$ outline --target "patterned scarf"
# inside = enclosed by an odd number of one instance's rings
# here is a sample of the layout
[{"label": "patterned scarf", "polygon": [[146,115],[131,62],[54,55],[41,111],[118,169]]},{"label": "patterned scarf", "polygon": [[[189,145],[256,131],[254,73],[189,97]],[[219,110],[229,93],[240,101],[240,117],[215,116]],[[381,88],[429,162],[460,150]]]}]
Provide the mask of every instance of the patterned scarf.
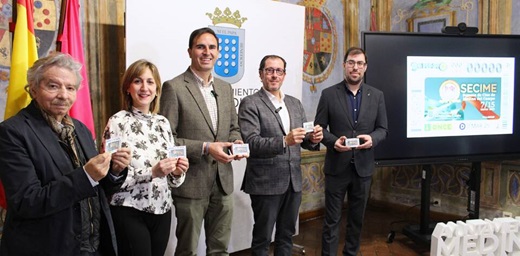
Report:
[{"label": "patterned scarf", "polygon": [[73,154],[69,154],[72,161],[74,168],[77,168],[81,166],[80,160],[78,156],[78,151],[77,153],[74,137],[74,131],[75,129],[73,121],[69,115],[65,115],[60,123],[53,117],[52,117],[40,108],[42,114],[44,118],[47,122],[51,128],[58,136],[60,140],[69,146]]}]

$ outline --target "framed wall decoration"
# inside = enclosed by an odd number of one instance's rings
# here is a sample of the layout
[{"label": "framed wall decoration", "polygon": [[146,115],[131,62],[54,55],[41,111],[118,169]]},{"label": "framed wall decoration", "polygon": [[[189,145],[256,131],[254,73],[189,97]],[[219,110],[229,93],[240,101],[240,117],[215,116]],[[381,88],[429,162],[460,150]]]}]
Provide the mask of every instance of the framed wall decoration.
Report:
[{"label": "framed wall decoration", "polygon": [[432,5],[426,8],[417,11],[407,20],[408,26],[408,32],[413,32],[440,33],[443,27],[448,26],[454,26],[456,17],[456,11],[452,10],[449,6],[445,6],[437,7]]}]

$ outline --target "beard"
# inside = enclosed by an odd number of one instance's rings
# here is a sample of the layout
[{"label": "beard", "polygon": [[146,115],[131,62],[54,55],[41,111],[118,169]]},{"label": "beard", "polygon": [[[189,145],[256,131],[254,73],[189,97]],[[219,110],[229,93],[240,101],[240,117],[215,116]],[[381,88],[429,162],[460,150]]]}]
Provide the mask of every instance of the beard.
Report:
[{"label": "beard", "polygon": [[346,78],[347,83],[353,85],[358,85],[362,82],[363,78],[363,76],[358,77],[360,78],[354,79],[351,77],[347,75]]}]

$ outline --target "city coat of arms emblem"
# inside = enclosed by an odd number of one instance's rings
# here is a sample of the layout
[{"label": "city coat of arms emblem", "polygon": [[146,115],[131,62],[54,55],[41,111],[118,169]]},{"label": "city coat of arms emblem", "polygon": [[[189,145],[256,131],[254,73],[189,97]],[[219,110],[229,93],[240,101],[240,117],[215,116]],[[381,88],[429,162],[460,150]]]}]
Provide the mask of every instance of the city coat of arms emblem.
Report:
[{"label": "city coat of arms emblem", "polygon": [[225,23],[236,26],[237,27],[221,26],[208,26],[214,30],[218,38],[219,44],[219,56],[214,67],[215,76],[231,84],[233,84],[241,80],[244,74],[244,70],[245,34],[245,30],[240,28],[247,18],[241,16],[238,10],[233,13],[227,7],[223,12],[217,7],[213,13],[207,13],[214,25]]}]

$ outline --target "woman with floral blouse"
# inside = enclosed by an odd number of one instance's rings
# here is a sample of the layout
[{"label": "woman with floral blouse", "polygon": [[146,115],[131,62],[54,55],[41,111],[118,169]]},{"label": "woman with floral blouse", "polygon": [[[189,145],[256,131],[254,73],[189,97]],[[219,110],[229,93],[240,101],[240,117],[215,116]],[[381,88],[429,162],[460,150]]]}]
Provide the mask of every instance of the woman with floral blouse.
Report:
[{"label": "woman with floral blouse", "polygon": [[103,151],[113,150],[114,145],[131,148],[132,154],[132,159],[128,169],[128,175],[121,188],[112,196],[110,203],[116,233],[119,255],[163,256],[169,240],[171,218],[172,198],[170,189],[180,186],[184,181],[186,172],[189,166],[188,159],[184,157],[169,157],[168,151],[174,146],[174,142],[169,121],[165,117],[158,114],[161,89],[161,83],[158,70],[154,64],[145,60],[138,60],[128,67],[123,77],[122,90],[124,97],[124,109],[113,115],[108,121],[103,138]]}]

